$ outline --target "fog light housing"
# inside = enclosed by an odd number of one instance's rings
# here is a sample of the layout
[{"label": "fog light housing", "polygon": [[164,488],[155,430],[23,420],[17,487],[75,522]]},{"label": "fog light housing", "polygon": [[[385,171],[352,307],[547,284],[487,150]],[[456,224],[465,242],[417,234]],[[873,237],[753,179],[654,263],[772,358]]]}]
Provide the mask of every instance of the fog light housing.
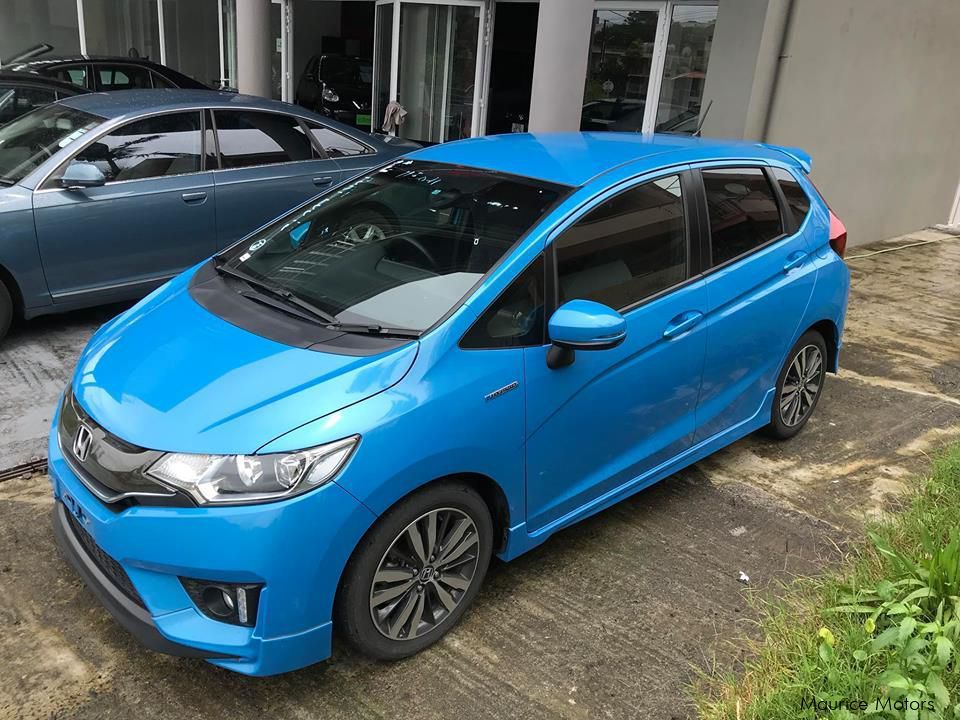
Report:
[{"label": "fog light housing", "polygon": [[180,577],[181,583],[196,606],[203,614],[215,620],[231,624],[251,627],[255,626],[262,584],[239,584]]}]

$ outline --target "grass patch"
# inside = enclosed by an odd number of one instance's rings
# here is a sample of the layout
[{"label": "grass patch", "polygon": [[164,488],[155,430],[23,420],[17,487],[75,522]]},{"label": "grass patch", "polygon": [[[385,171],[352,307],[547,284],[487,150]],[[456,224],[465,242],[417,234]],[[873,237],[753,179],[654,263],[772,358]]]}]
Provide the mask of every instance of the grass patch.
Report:
[{"label": "grass patch", "polygon": [[869,525],[867,536],[834,571],[821,578],[794,580],[780,599],[761,601],[760,641],[756,643],[742,675],[704,678],[695,701],[702,720],[791,720],[795,718],[896,718],[913,719],[960,718],[960,525],[960,444],[952,445],[935,459],[929,476],[916,481],[903,511]]}]

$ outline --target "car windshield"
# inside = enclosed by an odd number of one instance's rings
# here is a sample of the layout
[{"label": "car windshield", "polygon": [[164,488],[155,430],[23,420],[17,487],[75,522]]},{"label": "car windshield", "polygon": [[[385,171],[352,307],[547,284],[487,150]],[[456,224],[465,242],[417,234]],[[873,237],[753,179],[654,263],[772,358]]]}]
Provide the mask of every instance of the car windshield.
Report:
[{"label": "car windshield", "polygon": [[322,79],[327,82],[334,83],[342,83],[354,85],[368,83],[370,79],[364,79],[364,69],[360,61],[352,58],[334,57],[328,56],[322,60]]},{"label": "car windshield", "polygon": [[51,104],[26,114],[0,128],[0,184],[11,185],[20,181],[41,164],[60,150],[103,122],[102,118],[58,104]]},{"label": "car windshield", "polygon": [[403,159],[361,177],[303,207],[224,252],[216,261],[224,274],[241,275],[311,306],[339,323],[422,331],[431,327],[460,302],[463,297],[570,188],[484,170]]}]

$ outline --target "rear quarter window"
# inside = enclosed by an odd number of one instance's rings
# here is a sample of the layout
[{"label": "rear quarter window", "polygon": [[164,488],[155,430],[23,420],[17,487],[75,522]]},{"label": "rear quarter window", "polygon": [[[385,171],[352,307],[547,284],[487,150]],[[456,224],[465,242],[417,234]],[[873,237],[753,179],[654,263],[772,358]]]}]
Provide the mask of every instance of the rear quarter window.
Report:
[{"label": "rear quarter window", "polygon": [[774,167],[772,170],[786,201],[787,206],[794,216],[795,227],[800,227],[810,210],[810,200],[806,192],[792,173],[782,168]]}]

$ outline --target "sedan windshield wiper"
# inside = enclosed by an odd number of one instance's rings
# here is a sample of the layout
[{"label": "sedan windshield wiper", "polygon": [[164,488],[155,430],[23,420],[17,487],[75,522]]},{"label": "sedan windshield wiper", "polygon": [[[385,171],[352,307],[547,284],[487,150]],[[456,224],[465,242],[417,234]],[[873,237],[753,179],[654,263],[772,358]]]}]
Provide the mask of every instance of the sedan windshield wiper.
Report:
[{"label": "sedan windshield wiper", "polygon": [[304,311],[325,325],[338,325],[339,321],[331,314],[302,299],[290,291],[273,285],[227,265],[217,258],[214,262],[214,266],[218,273],[236,278],[259,290],[264,291]]}]

